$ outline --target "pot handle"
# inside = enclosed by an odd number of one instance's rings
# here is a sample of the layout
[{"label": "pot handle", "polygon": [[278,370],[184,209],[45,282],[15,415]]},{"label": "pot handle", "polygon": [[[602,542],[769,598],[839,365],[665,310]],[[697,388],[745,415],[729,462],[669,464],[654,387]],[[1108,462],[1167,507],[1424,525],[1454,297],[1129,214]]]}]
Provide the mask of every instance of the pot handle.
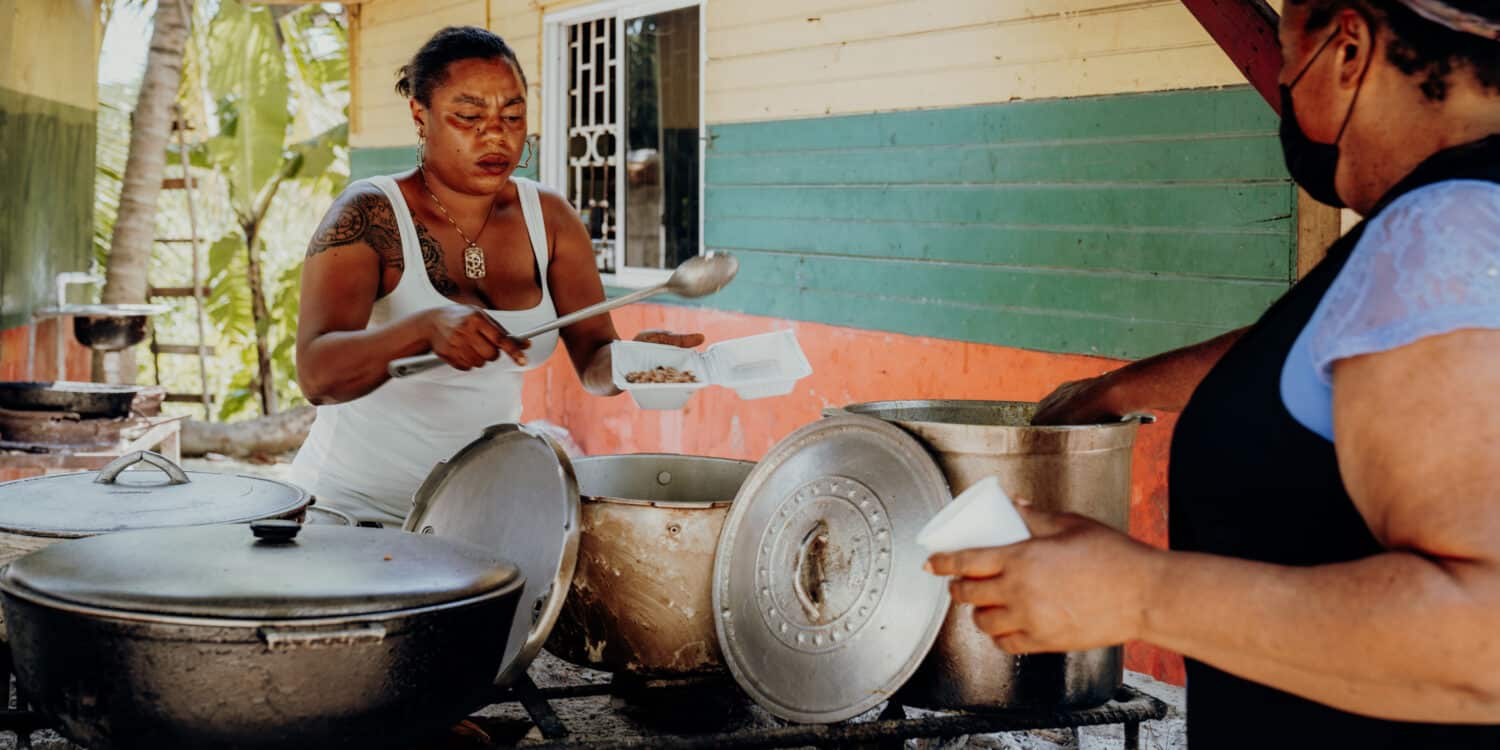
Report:
[{"label": "pot handle", "polygon": [[822,548],[826,546],[828,539],[828,528],[826,522],[821,521],[806,534],[798,550],[796,569],[793,573],[793,588],[799,602],[810,619],[817,622],[822,620],[822,590],[826,577],[823,565]]},{"label": "pot handle", "polygon": [[177,464],[165,456],[152,451],[142,450],[121,456],[108,464],[101,470],[94,481],[101,484],[114,484],[121,473],[126,469],[138,463],[146,462],[163,471],[169,478],[169,485],[187,484],[191,481],[185,471]]},{"label": "pot handle", "polygon": [[278,651],[353,646],[379,643],[383,641],[387,634],[383,625],[371,624],[336,630],[317,630],[299,631],[294,629],[260,628],[258,634],[270,651]]},{"label": "pot handle", "polygon": [[1135,421],[1142,425],[1153,424],[1157,422],[1157,417],[1153,414],[1146,412],[1133,412],[1122,416],[1120,421],[1124,422]]}]

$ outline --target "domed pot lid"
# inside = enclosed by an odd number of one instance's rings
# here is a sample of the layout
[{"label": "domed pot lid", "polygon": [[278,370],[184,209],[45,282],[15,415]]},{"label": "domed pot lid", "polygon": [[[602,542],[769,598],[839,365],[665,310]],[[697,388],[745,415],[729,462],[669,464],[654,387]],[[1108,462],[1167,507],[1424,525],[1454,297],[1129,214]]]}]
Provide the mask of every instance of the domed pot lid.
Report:
[{"label": "domed pot lid", "polygon": [[134,530],[60,542],[13,561],[0,576],[0,588],[9,594],[56,603],[138,615],[259,621],[354,616],[394,612],[461,601],[520,583],[517,567],[481,548],[463,543],[396,532],[331,526],[305,526],[295,521],[274,519],[243,524]]},{"label": "domed pot lid", "polygon": [[[47,537],[74,538],[130,529],[234,523],[296,515],[309,504],[309,493],[291,484],[267,478],[207,472],[188,472],[162,455],[147,450],[121,456],[100,471],[40,476],[0,484],[0,532]],[[151,468],[126,471],[142,463]]]}]

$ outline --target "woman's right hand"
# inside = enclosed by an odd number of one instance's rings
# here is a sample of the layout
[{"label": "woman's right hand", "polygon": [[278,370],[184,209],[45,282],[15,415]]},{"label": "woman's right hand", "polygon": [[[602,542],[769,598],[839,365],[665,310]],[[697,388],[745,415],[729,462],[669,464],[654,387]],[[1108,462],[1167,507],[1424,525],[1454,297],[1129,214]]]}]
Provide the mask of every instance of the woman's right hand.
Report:
[{"label": "woman's right hand", "polygon": [[1032,421],[1032,425],[1067,425],[1100,424],[1119,420],[1125,412],[1116,401],[1116,390],[1113,380],[1114,373],[1107,373],[1096,377],[1064,383],[1042,400]]},{"label": "woman's right hand", "polygon": [[432,352],[446,363],[459,370],[467,370],[481,366],[498,358],[502,351],[521,366],[527,363],[524,350],[530,346],[530,342],[511,338],[501,325],[477,306],[451,304],[427,311],[428,340]]}]

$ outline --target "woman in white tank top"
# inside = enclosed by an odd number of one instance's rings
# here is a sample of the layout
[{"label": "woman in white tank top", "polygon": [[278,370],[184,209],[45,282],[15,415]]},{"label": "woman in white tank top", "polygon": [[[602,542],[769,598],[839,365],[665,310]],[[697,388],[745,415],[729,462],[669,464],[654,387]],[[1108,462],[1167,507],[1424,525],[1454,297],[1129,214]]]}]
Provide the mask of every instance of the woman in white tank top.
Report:
[{"label": "woman in white tank top", "polygon": [[[542,365],[562,340],[585,388],[596,395],[613,395],[608,344],[619,338],[607,314],[520,343],[502,332],[525,330],[604,299],[589,235],[564,197],[511,174],[526,147],[526,82],[512,50],[495,34],[469,26],[439,31],[402,70],[397,91],[408,98],[421,145],[418,168],[401,175],[376,177],[352,183],[333,205],[310,244],[304,267],[298,341],[298,378],[304,393],[318,408],[316,421],[293,466],[293,479],[311,491],[320,503],[349,512],[362,521],[399,525],[411,508],[412,495],[434,466],[479,435],[487,425],[520,420],[523,372]],[[429,351],[453,366],[391,381],[385,371],[390,360]],[[701,344],[702,336],[647,332],[636,338],[686,346]]]}]

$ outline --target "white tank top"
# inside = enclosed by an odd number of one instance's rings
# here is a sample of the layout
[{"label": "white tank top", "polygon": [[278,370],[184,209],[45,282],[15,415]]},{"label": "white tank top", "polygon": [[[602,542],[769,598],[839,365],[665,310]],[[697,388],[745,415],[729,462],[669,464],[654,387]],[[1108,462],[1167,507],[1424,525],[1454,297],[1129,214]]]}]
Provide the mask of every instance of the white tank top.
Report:
[{"label": "white tank top", "polygon": [[[319,504],[348,512],[360,520],[400,525],[412,508],[413,494],[438,462],[447,459],[493,424],[519,421],[521,416],[523,372],[542,366],[556,348],[559,337],[555,330],[535,338],[527,352],[528,366],[520,367],[507,357],[466,372],[443,366],[411,377],[389,380],[365,396],[345,403],[319,407],[309,435],[293,462],[291,479],[313,493]],[[424,310],[454,303],[434,289],[425,270],[413,218],[393,177],[379,175],[366,180],[385,194],[393,206],[401,238],[404,269],[396,289],[374,303],[368,327],[375,327]],[[491,310],[486,312],[510,331],[521,332],[557,318],[547,281],[549,255],[543,214],[535,182],[515,177],[525,224],[540,276],[542,299],[535,308],[515,311]]]}]

